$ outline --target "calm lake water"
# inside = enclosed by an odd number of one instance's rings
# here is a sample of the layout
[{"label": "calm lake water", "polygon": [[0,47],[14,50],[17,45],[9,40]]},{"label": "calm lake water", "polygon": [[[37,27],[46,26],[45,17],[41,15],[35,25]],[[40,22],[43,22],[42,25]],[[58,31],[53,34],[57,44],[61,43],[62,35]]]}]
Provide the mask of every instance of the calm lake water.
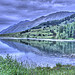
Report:
[{"label": "calm lake water", "polygon": [[3,56],[5,58],[8,53],[11,57],[12,55],[13,60],[15,57],[20,63],[20,61],[25,62],[29,64],[34,64],[36,66],[43,66],[41,67],[45,66],[44,67],[48,65],[48,66],[52,67],[56,65],[58,63],[64,64],[68,64],[75,65],[75,42],[71,41],[73,42],[68,41],[70,42],[55,41],[44,41],[38,40],[40,41],[36,40],[28,40],[24,39],[26,40],[22,39],[3,39],[5,40],[0,40],[0,56]]}]

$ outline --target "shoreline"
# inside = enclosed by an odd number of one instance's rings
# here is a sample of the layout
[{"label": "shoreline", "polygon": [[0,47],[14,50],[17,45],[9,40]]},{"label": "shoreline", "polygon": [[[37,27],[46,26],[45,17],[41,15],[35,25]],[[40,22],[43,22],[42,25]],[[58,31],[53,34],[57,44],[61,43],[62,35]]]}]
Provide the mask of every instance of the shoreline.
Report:
[{"label": "shoreline", "polygon": [[62,39],[47,39],[35,38],[22,38],[10,37],[0,37],[0,39],[24,39],[35,40],[39,40],[43,41],[41,40],[46,41],[62,41],[60,42],[70,41],[75,42],[75,40]]}]

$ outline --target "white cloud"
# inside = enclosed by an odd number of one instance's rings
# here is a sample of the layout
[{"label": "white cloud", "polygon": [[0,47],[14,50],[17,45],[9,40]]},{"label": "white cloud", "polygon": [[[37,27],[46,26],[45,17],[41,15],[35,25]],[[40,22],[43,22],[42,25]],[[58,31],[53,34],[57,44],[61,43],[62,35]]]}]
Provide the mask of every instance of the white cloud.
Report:
[{"label": "white cloud", "polygon": [[55,4],[57,3],[53,4],[53,7],[65,7],[67,5],[59,4]]}]

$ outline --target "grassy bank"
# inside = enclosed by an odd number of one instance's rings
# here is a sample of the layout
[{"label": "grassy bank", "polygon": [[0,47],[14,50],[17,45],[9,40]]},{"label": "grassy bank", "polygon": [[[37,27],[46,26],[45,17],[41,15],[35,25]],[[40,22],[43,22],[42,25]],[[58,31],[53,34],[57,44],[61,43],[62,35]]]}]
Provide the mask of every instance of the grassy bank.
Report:
[{"label": "grassy bank", "polygon": [[25,68],[25,67],[22,63],[18,63],[17,61],[12,59],[8,54],[7,56],[4,60],[1,56],[0,59],[0,75],[75,75],[75,66],[67,65],[56,64],[56,67],[52,68],[48,67],[37,67],[33,69],[31,68]]}]

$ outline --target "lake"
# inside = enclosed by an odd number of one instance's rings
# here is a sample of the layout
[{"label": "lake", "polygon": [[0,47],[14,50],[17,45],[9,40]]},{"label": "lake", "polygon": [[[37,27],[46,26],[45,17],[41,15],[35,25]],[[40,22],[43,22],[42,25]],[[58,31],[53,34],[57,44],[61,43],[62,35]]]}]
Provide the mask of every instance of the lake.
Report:
[{"label": "lake", "polygon": [[5,58],[8,53],[14,60],[16,57],[17,61],[22,62],[20,61],[30,64],[34,64],[34,66],[38,66],[45,67],[48,65],[48,66],[53,67],[58,63],[64,64],[64,65],[68,64],[75,65],[75,42],[73,41],[56,41],[40,40],[36,40],[20,39],[1,39],[0,42],[0,56],[3,56]]}]

